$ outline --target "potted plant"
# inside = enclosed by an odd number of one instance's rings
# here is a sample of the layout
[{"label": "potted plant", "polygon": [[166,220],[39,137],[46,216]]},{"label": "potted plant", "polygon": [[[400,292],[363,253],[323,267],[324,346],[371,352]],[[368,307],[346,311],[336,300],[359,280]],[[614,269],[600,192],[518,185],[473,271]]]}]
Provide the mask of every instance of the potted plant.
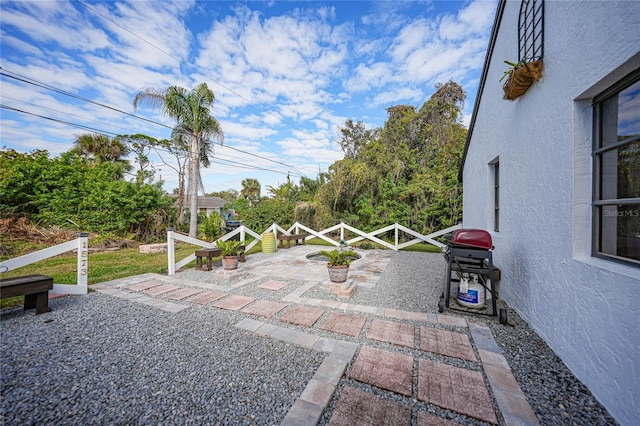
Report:
[{"label": "potted plant", "polygon": [[216,246],[221,250],[222,254],[222,262],[224,270],[230,270],[237,269],[240,258],[244,251],[242,247],[242,243],[239,241],[231,240],[225,241],[221,240],[216,242]]},{"label": "potted plant", "polygon": [[330,251],[320,251],[320,254],[326,256],[329,260],[327,264],[330,280],[338,283],[345,282],[347,278],[349,266],[353,259],[358,258],[358,254],[352,250],[344,250],[342,251],[336,250]]},{"label": "potted plant", "polygon": [[503,86],[504,95],[504,99],[510,100],[514,100],[525,93],[533,83],[539,80],[542,76],[543,63],[541,59],[528,62],[526,58],[516,63],[508,61],[503,61],[511,67],[506,71],[504,73],[500,80],[501,81],[506,77],[508,77]]}]

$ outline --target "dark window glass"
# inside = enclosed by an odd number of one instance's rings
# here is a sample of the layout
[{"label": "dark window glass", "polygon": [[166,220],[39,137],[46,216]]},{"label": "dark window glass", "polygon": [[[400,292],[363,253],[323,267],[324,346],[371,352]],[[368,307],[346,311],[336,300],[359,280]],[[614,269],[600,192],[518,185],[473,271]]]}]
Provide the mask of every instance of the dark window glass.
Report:
[{"label": "dark window glass", "polygon": [[594,213],[594,255],[614,258],[640,265],[640,71],[636,71],[594,101],[595,142],[594,147]]},{"label": "dark window glass", "polygon": [[499,188],[500,190],[499,167],[499,162],[495,162],[494,165],[494,225],[494,231],[499,232],[499,221],[500,199],[500,193]]}]

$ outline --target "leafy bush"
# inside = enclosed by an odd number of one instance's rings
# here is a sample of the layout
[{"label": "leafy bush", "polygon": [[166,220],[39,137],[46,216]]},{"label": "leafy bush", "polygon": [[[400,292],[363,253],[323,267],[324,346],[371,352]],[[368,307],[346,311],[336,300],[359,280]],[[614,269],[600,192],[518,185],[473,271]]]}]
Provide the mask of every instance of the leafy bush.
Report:
[{"label": "leafy bush", "polygon": [[149,241],[163,238],[166,227],[172,223],[175,217],[174,201],[164,194],[160,183],[148,184],[129,182],[120,178],[121,170],[109,162],[97,164],[87,162],[72,152],[65,153],[58,157],[50,158],[47,151],[35,151],[29,154],[22,154],[15,151],[2,149],[0,155],[0,216],[22,215],[44,226],[72,227],[79,231],[109,233]]},{"label": "leafy bush", "polygon": [[217,212],[213,212],[209,215],[202,213],[199,214],[199,225],[198,229],[200,234],[202,238],[208,241],[213,241],[219,238],[222,233],[221,226],[223,222],[221,216]]}]

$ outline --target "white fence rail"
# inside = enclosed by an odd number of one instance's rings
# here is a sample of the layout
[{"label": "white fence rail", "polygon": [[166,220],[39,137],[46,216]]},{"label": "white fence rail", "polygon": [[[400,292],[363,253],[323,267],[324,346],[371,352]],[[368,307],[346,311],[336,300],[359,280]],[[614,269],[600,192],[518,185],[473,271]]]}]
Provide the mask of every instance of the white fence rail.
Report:
[{"label": "white fence rail", "polygon": [[54,284],[53,289],[48,292],[51,294],[87,294],[88,262],[88,233],[77,233],[77,239],[15,258],[0,262],[0,271],[5,272],[23,267],[73,250],[77,250],[77,284]]},{"label": "white fence rail", "polygon": [[[174,275],[176,270],[195,260],[195,253],[178,262],[175,262],[175,242],[180,241],[207,248],[214,248],[219,240],[226,241],[238,235],[241,242],[245,244],[247,234],[255,238],[244,250],[249,250],[261,241],[264,234],[271,232],[275,234],[277,239],[277,234],[300,234],[301,230],[309,234],[305,239],[318,238],[337,247],[343,241],[350,245],[365,240],[369,240],[395,251],[420,243],[428,243],[440,248],[446,246],[434,239],[438,237],[461,228],[460,224],[426,235],[421,234],[397,223],[368,233],[343,223],[339,224],[321,231],[317,231],[297,222],[286,230],[275,223],[259,234],[243,225],[214,242],[208,242],[190,237],[177,233],[171,228],[167,229],[168,251],[168,275]],[[378,235],[394,231],[394,245],[378,237]],[[400,237],[402,233],[412,236],[412,240],[399,243]],[[357,237],[345,240],[345,231],[357,234]],[[339,232],[340,240],[339,242],[327,235]]]}]

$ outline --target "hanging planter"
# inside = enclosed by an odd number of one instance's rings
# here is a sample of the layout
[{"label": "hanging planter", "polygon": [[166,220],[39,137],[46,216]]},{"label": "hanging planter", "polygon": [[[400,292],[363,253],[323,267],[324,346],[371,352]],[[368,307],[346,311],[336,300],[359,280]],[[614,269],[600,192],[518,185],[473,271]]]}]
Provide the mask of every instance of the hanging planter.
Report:
[{"label": "hanging planter", "polygon": [[539,80],[542,76],[543,65],[542,60],[537,60],[535,61],[527,62],[521,61],[517,63],[513,63],[506,61],[504,62],[513,67],[506,71],[500,81],[506,76],[508,76],[507,81],[503,84],[504,99],[509,100],[514,100],[523,95],[533,83]]}]

